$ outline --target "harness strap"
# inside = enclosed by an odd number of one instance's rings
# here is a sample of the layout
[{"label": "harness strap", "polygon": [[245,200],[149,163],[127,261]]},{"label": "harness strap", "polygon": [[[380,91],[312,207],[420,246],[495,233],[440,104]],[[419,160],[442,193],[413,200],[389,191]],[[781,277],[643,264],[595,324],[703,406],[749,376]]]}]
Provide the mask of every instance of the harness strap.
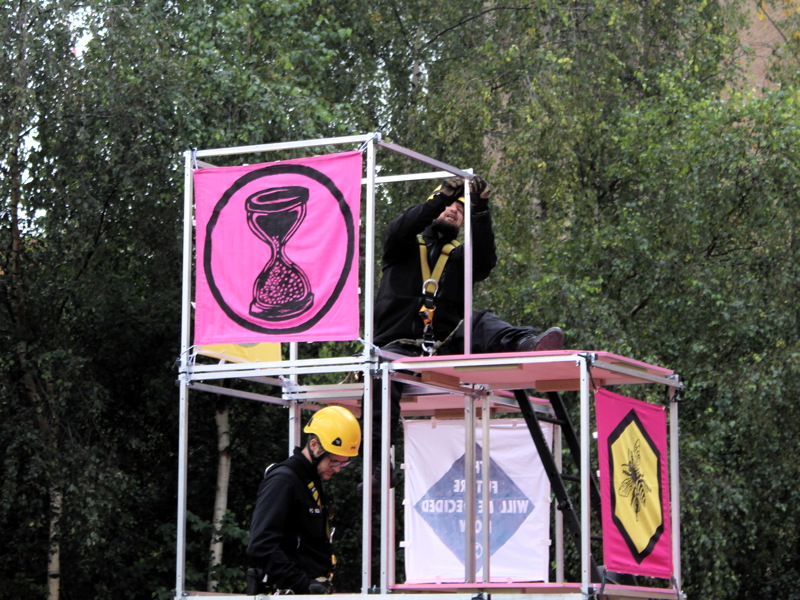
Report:
[{"label": "harness strap", "polygon": [[422,320],[422,351],[430,357],[438,350],[433,333],[433,319],[436,309],[435,297],[439,290],[439,281],[451,252],[460,245],[455,239],[443,246],[432,272],[428,259],[428,247],[422,235],[417,234],[417,240],[419,244],[419,261],[422,272],[422,304],[419,308],[419,315]]},{"label": "harness strap", "polygon": [[434,300],[439,288],[439,281],[451,252],[460,244],[456,239],[446,243],[442,248],[432,273],[429,265],[427,244],[421,234],[417,234],[420,254],[420,262],[423,280],[422,293],[422,304],[419,309],[419,314],[423,322],[423,341],[421,346],[424,353],[432,356],[438,348],[435,343],[432,325],[436,307]]},{"label": "harness strap", "polygon": [[452,250],[459,246],[460,242],[454,240],[444,245],[439,256],[432,272],[430,268],[428,258],[427,245],[421,234],[417,234],[420,252],[420,258],[423,281],[423,294],[434,296],[438,290],[438,283],[447,261]]}]

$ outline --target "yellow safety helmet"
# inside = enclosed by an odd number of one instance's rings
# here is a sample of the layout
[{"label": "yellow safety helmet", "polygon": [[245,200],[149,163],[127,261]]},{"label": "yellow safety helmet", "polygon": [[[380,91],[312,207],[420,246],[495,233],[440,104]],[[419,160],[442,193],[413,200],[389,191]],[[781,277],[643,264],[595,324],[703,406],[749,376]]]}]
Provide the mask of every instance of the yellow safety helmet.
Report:
[{"label": "yellow safety helmet", "polygon": [[316,435],[325,451],[329,453],[342,456],[353,457],[358,455],[361,439],[361,431],[359,423],[353,414],[345,408],[340,406],[330,406],[321,409],[313,415],[305,427],[303,432]]}]

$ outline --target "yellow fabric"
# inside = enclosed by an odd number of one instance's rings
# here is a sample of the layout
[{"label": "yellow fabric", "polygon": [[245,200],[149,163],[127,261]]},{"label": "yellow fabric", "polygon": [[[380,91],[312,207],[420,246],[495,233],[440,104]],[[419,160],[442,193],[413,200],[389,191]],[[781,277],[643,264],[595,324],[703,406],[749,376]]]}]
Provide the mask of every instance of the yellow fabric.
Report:
[{"label": "yellow fabric", "polygon": [[[432,272],[429,265],[427,253],[427,246],[421,235],[418,235],[422,275],[426,293],[434,294],[438,286],[438,282],[444,269],[446,263],[452,250],[461,244],[456,239],[444,245]],[[433,281],[428,283],[431,279]]]},{"label": "yellow fabric", "polygon": [[663,523],[658,462],[658,457],[651,446],[643,441],[644,435],[636,423],[631,423],[610,447],[613,469],[613,482],[619,482],[614,511],[614,515],[627,533],[639,553],[643,552],[648,545],[654,533]]},{"label": "yellow fabric", "polygon": [[281,360],[281,347],[280,343],[245,343],[243,344],[220,344],[199,346],[197,350],[197,354],[225,360],[231,362],[273,362]]}]

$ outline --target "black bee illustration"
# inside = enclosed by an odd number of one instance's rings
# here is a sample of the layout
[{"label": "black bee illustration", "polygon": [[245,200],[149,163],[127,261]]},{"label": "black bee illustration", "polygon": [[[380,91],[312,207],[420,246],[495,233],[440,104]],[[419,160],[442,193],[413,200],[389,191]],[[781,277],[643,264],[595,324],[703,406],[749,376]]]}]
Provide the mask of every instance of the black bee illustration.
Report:
[{"label": "black bee illustration", "polygon": [[621,483],[618,491],[620,496],[625,497],[630,496],[632,506],[638,522],[638,514],[642,508],[646,505],[647,495],[651,490],[640,470],[640,440],[637,438],[632,449],[628,451],[629,457],[629,461],[623,464],[623,472],[626,477]]}]

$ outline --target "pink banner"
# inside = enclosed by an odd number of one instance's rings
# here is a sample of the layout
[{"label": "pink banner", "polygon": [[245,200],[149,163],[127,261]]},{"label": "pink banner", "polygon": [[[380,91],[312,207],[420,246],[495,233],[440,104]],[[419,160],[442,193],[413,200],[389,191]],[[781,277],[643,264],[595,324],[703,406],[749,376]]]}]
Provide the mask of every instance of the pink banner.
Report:
[{"label": "pink banner", "polygon": [[359,336],[358,267],[359,255],[359,223],[362,165],[362,152],[354,151],[308,158],[245,166],[197,169],[194,173],[196,225],[196,302],[194,344],[354,340]]},{"label": "pink banner", "polygon": [[598,435],[604,559],[606,567],[611,571],[669,579],[673,572],[671,537],[666,418],[664,408],[636,400],[601,389],[595,393]]}]

